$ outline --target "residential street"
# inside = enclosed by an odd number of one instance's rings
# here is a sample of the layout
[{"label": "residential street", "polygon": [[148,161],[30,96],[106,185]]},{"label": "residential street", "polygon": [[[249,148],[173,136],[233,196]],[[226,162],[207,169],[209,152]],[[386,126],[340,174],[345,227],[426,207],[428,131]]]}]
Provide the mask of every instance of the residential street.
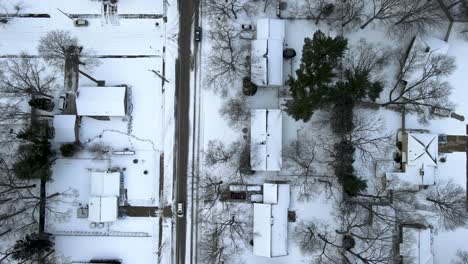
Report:
[{"label": "residential street", "polygon": [[[175,161],[176,189],[176,202],[183,202],[185,206],[187,203],[187,175],[189,124],[190,81],[191,29],[193,9],[193,0],[178,1],[180,15],[179,26],[179,55],[176,64],[176,109],[175,113],[176,119],[176,157]],[[186,243],[186,214],[182,217],[176,219],[176,244],[175,255],[176,263],[181,264],[185,263]]]}]

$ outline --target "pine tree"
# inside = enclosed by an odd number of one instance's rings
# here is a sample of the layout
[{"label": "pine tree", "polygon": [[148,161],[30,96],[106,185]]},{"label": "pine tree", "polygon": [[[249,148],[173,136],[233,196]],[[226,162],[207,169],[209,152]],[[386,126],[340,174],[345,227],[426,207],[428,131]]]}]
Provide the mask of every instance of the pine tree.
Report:
[{"label": "pine tree", "polygon": [[39,235],[35,233],[27,236],[23,239],[18,240],[15,244],[13,250],[12,258],[16,260],[21,261],[33,260],[40,260],[43,254],[47,252],[51,251],[54,244],[50,241],[48,237]]},{"label": "pine tree", "polygon": [[300,67],[296,72],[297,77],[290,77],[288,82],[292,98],[286,102],[287,111],[294,119],[299,120],[308,121],[315,110],[327,104],[329,93],[335,78],[337,77],[336,73],[336,69],[347,48],[347,40],[340,36],[333,38],[324,34],[322,31],[316,31],[312,39],[306,38],[304,42]]}]

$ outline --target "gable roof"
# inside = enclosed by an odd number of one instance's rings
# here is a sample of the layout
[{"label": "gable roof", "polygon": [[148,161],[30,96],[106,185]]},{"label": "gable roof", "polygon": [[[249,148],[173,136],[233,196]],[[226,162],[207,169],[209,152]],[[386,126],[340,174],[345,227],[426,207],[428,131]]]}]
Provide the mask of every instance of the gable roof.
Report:
[{"label": "gable roof", "polygon": [[250,163],[253,170],[264,171],[277,171],[281,170],[282,164],[282,111],[278,109],[256,109],[251,111],[251,159]]},{"label": "gable roof", "polygon": [[290,200],[290,188],[289,184],[271,184],[265,183],[263,195],[265,197],[276,197],[277,199],[275,203],[269,203],[264,198],[264,203],[254,203],[254,221],[253,226],[254,238],[253,253],[258,256],[273,257],[277,257],[287,255],[288,251],[287,243],[288,212]]}]

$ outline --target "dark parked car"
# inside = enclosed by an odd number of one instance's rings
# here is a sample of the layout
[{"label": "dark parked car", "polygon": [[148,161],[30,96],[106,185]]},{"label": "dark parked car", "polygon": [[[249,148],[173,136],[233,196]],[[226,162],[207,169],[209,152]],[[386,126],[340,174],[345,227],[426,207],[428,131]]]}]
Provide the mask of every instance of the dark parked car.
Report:
[{"label": "dark parked car", "polygon": [[195,40],[197,41],[201,41],[202,37],[202,28],[198,26],[196,27],[195,28]]}]

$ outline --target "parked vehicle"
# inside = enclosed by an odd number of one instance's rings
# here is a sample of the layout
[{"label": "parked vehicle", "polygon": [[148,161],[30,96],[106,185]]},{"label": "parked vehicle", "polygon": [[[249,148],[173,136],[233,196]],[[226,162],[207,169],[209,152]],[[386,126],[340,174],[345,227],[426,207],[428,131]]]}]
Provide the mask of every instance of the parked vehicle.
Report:
[{"label": "parked vehicle", "polygon": [[65,95],[61,95],[58,100],[58,109],[61,110],[65,110],[67,106],[68,95],[66,93]]},{"label": "parked vehicle", "polygon": [[196,27],[195,28],[195,41],[201,41],[202,37],[202,28],[198,26]]},{"label": "parked vehicle", "polygon": [[73,23],[75,27],[85,27],[89,25],[88,20],[84,19],[77,19],[73,20]]},{"label": "parked vehicle", "polygon": [[179,218],[184,217],[184,203],[181,202],[177,204],[177,215]]}]

